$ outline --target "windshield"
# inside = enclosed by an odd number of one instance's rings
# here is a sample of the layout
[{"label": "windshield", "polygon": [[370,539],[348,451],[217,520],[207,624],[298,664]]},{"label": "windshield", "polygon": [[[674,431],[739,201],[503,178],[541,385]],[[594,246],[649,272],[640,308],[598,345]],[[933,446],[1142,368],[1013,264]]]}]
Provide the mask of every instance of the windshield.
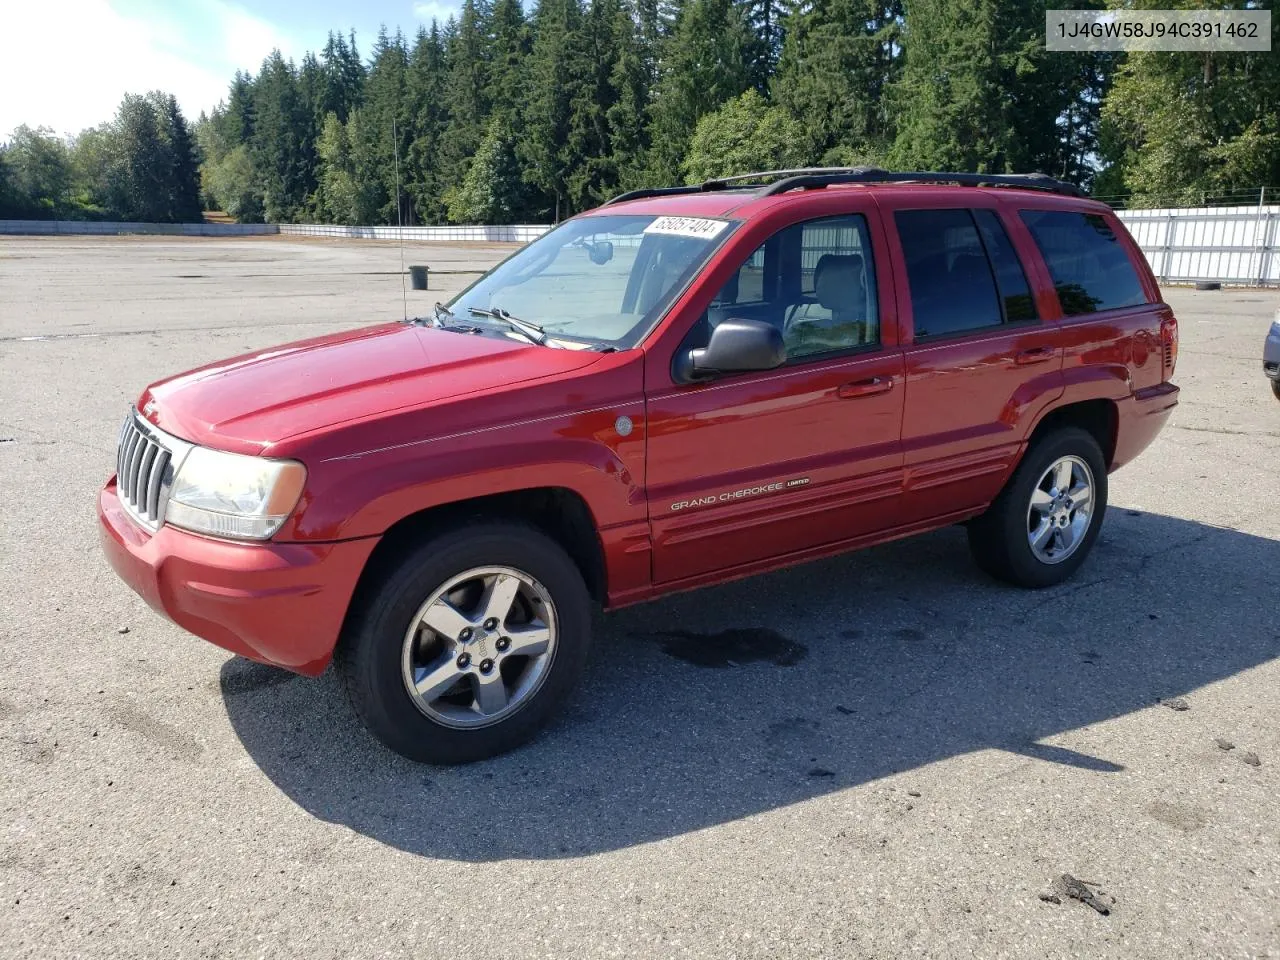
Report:
[{"label": "windshield", "polygon": [[606,215],[573,219],[526,246],[449,302],[448,309],[462,321],[474,312],[502,312],[543,329],[551,342],[563,338],[562,346],[602,345],[626,349],[640,340],[737,224],[727,220],[646,215]]}]

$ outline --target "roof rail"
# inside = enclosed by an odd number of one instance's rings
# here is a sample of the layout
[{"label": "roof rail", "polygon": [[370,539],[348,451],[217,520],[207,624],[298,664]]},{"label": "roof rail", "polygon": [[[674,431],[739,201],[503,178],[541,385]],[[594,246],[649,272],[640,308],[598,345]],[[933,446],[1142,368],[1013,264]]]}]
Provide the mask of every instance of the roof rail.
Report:
[{"label": "roof rail", "polygon": [[757,191],[759,196],[770,196],[796,189],[810,189],[845,183],[930,183],[969,186],[995,186],[1039,190],[1076,197],[1087,196],[1078,186],[1041,173],[1019,174],[998,174],[943,172],[894,172],[871,167],[860,167],[837,171],[786,172],[792,174]]},{"label": "roof rail", "polygon": [[755,172],[708,180],[694,185],[637,189],[621,194],[607,201],[604,206],[645,198],[680,195],[751,187],[746,181],[773,179],[772,183],[758,185],[754,188],[757,196],[770,196],[798,189],[812,189],[847,183],[931,183],[970,186],[996,186],[1039,190],[1078,197],[1087,195],[1076,185],[1039,173],[1021,174],[986,174],[943,172],[895,172],[873,167],[815,167]]}]

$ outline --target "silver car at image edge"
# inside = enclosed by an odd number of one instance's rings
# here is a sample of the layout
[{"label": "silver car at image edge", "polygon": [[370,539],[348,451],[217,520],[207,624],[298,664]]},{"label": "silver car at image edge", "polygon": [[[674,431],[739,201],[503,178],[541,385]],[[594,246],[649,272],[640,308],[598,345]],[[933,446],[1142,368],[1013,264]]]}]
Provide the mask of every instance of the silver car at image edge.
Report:
[{"label": "silver car at image edge", "polygon": [[1278,310],[1271,326],[1264,344],[1263,357],[1263,363],[1264,371],[1271,381],[1271,385],[1277,399],[1280,399],[1280,310]]}]

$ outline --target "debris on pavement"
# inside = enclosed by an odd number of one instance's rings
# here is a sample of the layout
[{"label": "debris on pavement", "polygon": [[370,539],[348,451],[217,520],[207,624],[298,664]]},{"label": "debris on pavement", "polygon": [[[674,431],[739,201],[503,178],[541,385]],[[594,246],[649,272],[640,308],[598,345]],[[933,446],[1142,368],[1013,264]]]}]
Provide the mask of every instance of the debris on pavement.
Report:
[{"label": "debris on pavement", "polygon": [[130,627],[127,625],[123,625],[118,628],[117,633],[122,635],[130,633]]},{"label": "debris on pavement", "polygon": [[1105,903],[1083,882],[1064,872],[1053,884],[1054,890],[1062,895],[1081,902],[1103,915],[1109,915],[1110,907]]},{"label": "debris on pavement", "polygon": [[1249,751],[1242,755],[1241,760],[1245,763],[1251,766],[1257,767],[1261,765],[1261,761],[1258,755],[1254,751]]},{"label": "debris on pavement", "polygon": [[1229,751],[1235,748],[1235,744],[1234,743],[1224,738],[1218,737],[1214,741],[1219,748],[1225,751]]},{"label": "debris on pavement", "polygon": [[1052,893],[1039,893],[1038,898],[1042,901],[1054,904],[1061,904],[1061,900],[1060,897]]},{"label": "debris on pavement", "polygon": [[1179,712],[1190,710],[1190,704],[1183,698],[1176,697],[1165,700],[1159,701],[1165,706],[1172,710]]}]

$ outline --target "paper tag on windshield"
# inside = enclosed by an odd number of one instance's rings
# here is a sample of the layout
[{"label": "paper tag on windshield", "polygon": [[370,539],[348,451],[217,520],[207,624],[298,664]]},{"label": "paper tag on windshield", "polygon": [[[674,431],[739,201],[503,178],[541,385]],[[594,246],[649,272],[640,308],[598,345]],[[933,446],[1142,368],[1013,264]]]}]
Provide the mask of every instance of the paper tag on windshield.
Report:
[{"label": "paper tag on windshield", "polygon": [[728,226],[728,222],[719,220],[676,216],[663,216],[657,218],[643,230],[644,234],[661,234],[710,239],[714,238]]}]

